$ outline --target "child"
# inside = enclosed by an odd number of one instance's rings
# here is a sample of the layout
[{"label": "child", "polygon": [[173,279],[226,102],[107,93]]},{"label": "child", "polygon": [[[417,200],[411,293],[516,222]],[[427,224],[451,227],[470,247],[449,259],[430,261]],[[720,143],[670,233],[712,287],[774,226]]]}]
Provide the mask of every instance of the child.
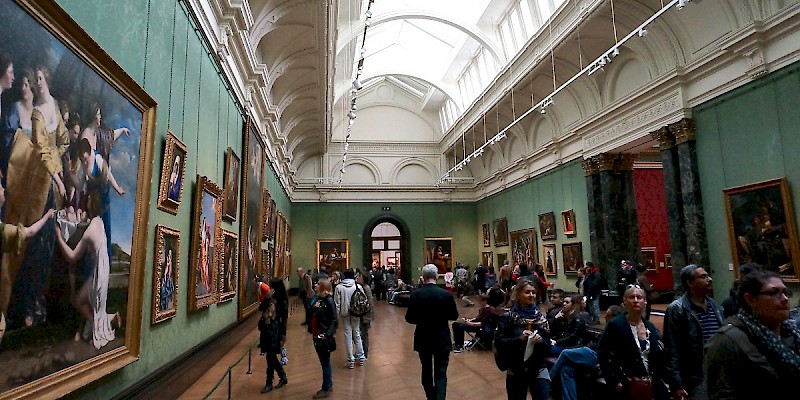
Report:
[{"label": "child", "polygon": [[273,389],[273,376],[276,371],[280,382],[274,388],[279,388],[287,384],[288,380],[285,372],[281,364],[278,359],[277,354],[281,354],[281,348],[286,335],[285,326],[281,326],[280,320],[277,315],[275,302],[270,295],[267,295],[259,306],[259,310],[263,312],[258,324],[260,334],[260,344],[261,352],[265,354],[267,363],[266,380],[266,384],[260,393],[267,393]]}]

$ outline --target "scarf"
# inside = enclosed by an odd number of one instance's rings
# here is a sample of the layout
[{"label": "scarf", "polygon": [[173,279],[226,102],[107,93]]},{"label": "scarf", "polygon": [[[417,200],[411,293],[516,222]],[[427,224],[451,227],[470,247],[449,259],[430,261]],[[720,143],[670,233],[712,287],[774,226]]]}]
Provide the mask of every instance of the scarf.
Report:
[{"label": "scarf", "polygon": [[[737,315],[744,323],[749,337],[756,347],[767,359],[777,372],[780,378],[794,381],[800,378],[800,330],[791,319],[782,322],[780,328],[780,336],[768,328],[755,317],[747,310],[741,308]],[[782,338],[794,337],[794,347],[789,347],[782,340]]]},{"label": "scarf", "polygon": [[549,332],[549,327],[548,322],[544,314],[539,309],[537,305],[533,303],[529,308],[525,308],[518,302],[516,302],[511,311],[516,316],[515,320],[533,320],[532,326],[536,329],[541,329]]}]

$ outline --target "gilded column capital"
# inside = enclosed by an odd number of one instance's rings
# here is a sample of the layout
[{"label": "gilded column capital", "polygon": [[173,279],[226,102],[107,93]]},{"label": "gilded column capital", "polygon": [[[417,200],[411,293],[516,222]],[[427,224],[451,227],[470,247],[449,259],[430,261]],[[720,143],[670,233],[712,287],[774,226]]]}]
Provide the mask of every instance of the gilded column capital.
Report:
[{"label": "gilded column capital", "polygon": [[675,146],[675,137],[668,127],[663,127],[650,134],[651,137],[659,142],[659,147],[661,151],[668,150]]},{"label": "gilded column capital", "polygon": [[694,141],[696,138],[696,130],[695,125],[693,120],[687,118],[677,122],[669,125],[669,130],[674,134],[675,138],[675,144],[678,145],[690,141]]},{"label": "gilded column capital", "polygon": [[624,153],[618,155],[616,169],[618,171],[629,171],[633,170],[633,165],[637,155],[635,154],[630,154]]},{"label": "gilded column capital", "polygon": [[612,153],[603,153],[596,156],[597,164],[599,171],[615,171],[618,157],[618,154]]},{"label": "gilded column capital", "polygon": [[590,176],[595,174],[599,172],[599,169],[597,163],[596,157],[589,157],[591,158],[584,159],[581,164],[584,170],[585,176]]}]

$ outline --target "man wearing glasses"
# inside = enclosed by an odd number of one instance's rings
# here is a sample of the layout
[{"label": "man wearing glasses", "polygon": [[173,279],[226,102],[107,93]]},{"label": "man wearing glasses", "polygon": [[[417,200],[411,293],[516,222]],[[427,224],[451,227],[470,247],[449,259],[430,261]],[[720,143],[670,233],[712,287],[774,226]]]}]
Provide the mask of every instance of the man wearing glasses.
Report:
[{"label": "man wearing glasses", "polygon": [[668,358],[667,374],[674,399],[704,400],[708,398],[706,383],[703,371],[704,346],[707,340],[722,326],[722,314],[720,306],[710,297],[712,279],[702,267],[691,264],[683,268],[680,273],[681,281],[685,294],[671,303],[667,308],[664,320],[664,341]]}]

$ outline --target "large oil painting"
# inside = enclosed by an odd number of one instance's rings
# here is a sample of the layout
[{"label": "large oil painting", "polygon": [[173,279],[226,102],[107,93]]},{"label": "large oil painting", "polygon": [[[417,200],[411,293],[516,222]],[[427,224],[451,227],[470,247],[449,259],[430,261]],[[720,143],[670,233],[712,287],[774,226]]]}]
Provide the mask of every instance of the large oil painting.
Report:
[{"label": "large oil painting", "polygon": [[538,255],[536,231],[532,228],[514,231],[510,233],[512,258],[511,263],[513,265],[518,265],[524,263],[531,268],[538,262]]},{"label": "large oil painting", "polygon": [[[800,277],[800,268],[794,256],[800,253],[791,196],[786,177],[727,189],[724,192],[733,262],[737,266],[750,262],[756,263],[781,275],[784,280],[797,281]],[[733,269],[737,275],[739,267]]]},{"label": "large oil painting", "polygon": [[509,245],[507,218],[502,218],[493,220],[493,224],[492,230],[494,234],[494,239],[495,247],[500,247]]},{"label": "large oil painting", "polygon": [[257,287],[254,283],[257,275],[261,272],[261,253],[262,205],[263,181],[265,161],[264,143],[252,118],[248,118],[244,130],[244,145],[245,153],[243,159],[246,164],[243,169],[244,173],[244,181],[242,191],[241,219],[239,239],[241,243],[240,249],[239,296],[239,319],[243,318],[255,311],[258,305],[258,296]]},{"label": "large oil painting", "polygon": [[0,339],[0,398],[58,398],[136,360],[139,356],[144,266],[153,154],[156,103],[53,0],[0,0],[0,94],[0,175],[3,231],[0,291]]},{"label": "large oil painting", "polygon": [[156,236],[155,261],[153,277],[153,294],[151,323],[155,324],[173,318],[177,314],[179,273],[180,269],[180,231],[159,224],[156,228]]},{"label": "large oil painting", "polygon": [[329,240],[331,239],[319,239],[316,244],[317,250],[318,267],[325,267],[329,274],[335,271],[342,271],[349,268],[349,240],[343,239]]},{"label": "large oil painting", "polygon": [[198,175],[195,202],[192,236],[191,256],[192,262],[189,269],[189,309],[193,311],[210,306],[218,301],[217,285],[218,281],[219,245],[219,232],[221,223],[222,207],[222,189],[206,177]]},{"label": "large oil painting", "polygon": [[453,252],[453,242],[452,238],[425,238],[424,256],[425,264],[431,264],[436,265],[440,275],[449,272],[453,272],[454,259]]}]

